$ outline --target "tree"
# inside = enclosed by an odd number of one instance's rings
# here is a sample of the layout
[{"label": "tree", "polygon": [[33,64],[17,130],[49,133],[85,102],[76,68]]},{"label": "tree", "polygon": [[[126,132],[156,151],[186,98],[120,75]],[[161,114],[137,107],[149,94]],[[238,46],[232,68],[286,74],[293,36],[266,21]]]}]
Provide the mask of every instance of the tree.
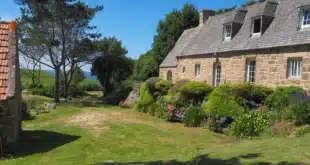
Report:
[{"label": "tree", "polygon": [[152,45],[152,49],[145,54],[141,55],[135,66],[134,72],[134,76],[133,76],[135,80],[143,81],[149,78],[149,77],[158,76],[158,70],[159,66],[168,54],[173,48],[179,37],[180,37],[184,30],[191,28],[197,27],[199,23],[199,13],[195,6],[191,4],[186,3],[181,10],[175,9],[168,14],[166,16],[164,20],[159,21],[157,28],[157,33],[154,37]]},{"label": "tree", "polygon": [[[75,43],[89,36],[88,31],[94,28],[89,26],[89,21],[93,18],[95,14],[104,8],[101,6],[97,6],[93,8],[89,7],[81,1],[71,0],[28,0],[22,2],[20,25],[20,35],[21,53],[31,59],[51,68],[55,71],[55,75],[54,96],[55,102],[59,102],[59,91],[60,81],[59,77],[61,72],[61,68],[66,71],[66,63],[70,52],[74,47]],[[37,53],[33,54],[28,52],[30,48],[36,52],[42,52],[42,54]]]},{"label": "tree", "polygon": [[139,81],[144,81],[151,77],[157,76],[153,74],[156,73],[157,73],[158,67],[158,66],[155,59],[153,53],[152,55],[152,51],[148,51],[147,53],[140,55],[138,62],[135,64],[133,72],[133,79]]},{"label": "tree", "polygon": [[191,28],[197,27],[199,23],[199,15],[198,11],[195,7],[194,5],[186,3],[182,9],[178,10],[174,9],[173,11],[168,14],[167,14],[165,19],[160,21],[157,28],[157,34],[155,35],[154,40],[152,46],[152,50],[154,53],[154,57],[158,65],[162,64],[161,63],[168,54],[173,48],[179,37],[180,37],[184,30]]},{"label": "tree", "polygon": [[[243,3],[242,7],[245,7],[253,5],[259,3],[255,0],[249,0],[244,4]],[[262,0],[261,2],[263,2]]]},{"label": "tree", "polygon": [[226,8],[220,9],[215,11],[215,15],[221,14],[224,13],[235,10],[237,7],[236,5],[230,8]]},{"label": "tree", "polygon": [[98,41],[98,49],[101,54],[102,55],[98,57],[93,61],[91,70],[92,74],[96,75],[103,89],[104,97],[105,97],[112,93],[116,89],[121,86],[122,82],[128,78],[132,74],[133,66],[133,62],[130,58],[126,57],[127,49],[123,46],[121,41],[114,37],[104,37],[102,40]]}]

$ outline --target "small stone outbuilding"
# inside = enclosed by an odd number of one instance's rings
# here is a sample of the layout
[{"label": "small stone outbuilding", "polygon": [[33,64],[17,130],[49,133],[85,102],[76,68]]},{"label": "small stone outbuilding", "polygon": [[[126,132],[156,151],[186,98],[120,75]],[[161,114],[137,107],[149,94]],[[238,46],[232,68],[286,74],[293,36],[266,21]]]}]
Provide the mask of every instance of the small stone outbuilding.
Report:
[{"label": "small stone outbuilding", "polygon": [[0,132],[1,140],[6,143],[14,142],[18,137],[20,133],[21,129],[21,90],[20,69],[18,52],[17,43],[16,22],[15,21],[11,22],[0,22]]}]

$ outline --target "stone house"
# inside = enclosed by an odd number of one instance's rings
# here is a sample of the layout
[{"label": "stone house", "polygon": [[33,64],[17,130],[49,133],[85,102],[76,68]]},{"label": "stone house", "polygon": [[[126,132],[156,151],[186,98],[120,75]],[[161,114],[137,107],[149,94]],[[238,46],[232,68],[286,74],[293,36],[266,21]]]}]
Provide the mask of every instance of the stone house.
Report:
[{"label": "stone house", "polygon": [[268,0],[265,2],[217,15],[211,10],[200,10],[200,22],[198,27],[190,29],[184,31],[172,50],[160,65],[160,77],[174,82],[179,80],[186,79],[197,81],[203,81],[214,86],[227,82],[241,83],[246,82],[251,82],[272,87],[294,85],[310,90],[310,0]]},{"label": "stone house", "polygon": [[14,142],[17,138],[21,129],[21,87],[20,72],[19,59],[17,45],[16,22],[0,22],[0,130],[0,134],[2,141],[9,142]]}]

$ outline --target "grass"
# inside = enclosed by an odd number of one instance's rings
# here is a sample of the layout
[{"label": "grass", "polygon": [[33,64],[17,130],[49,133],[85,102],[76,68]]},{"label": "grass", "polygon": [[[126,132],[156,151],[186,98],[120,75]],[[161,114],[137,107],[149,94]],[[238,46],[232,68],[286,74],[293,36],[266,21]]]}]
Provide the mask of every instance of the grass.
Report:
[{"label": "grass", "polygon": [[[32,76],[29,70],[27,69],[22,69],[20,70],[21,76],[21,81],[23,86],[27,86],[31,84],[32,83],[32,79],[31,75]],[[54,76],[45,71],[41,71],[40,76],[40,78],[41,84],[48,85],[53,85],[54,81]]]},{"label": "grass", "polygon": [[[42,70],[41,73],[40,80],[41,84],[48,86],[53,85],[55,80],[53,75],[47,72]],[[21,81],[23,86],[25,87],[31,84],[32,82],[31,74],[29,70],[24,68],[22,68],[21,71]],[[97,80],[94,80],[86,78],[81,83],[81,85],[96,85],[100,86],[100,85]]]},{"label": "grass", "polygon": [[180,124],[173,124],[132,110],[122,109],[117,107],[103,106],[98,108],[90,107],[82,108],[72,105],[60,105],[55,112],[38,116],[35,120],[25,121],[23,123],[24,132],[18,152],[13,155],[16,157],[6,160],[0,160],[0,165],[33,165],[37,164],[52,165],[56,164],[75,165],[82,165],[101,164],[108,160],[116,161],[111,165],[134,165],[143,164],[174,165],[178,164],[185,165],[196,165],[219,164],[227,165],[240,164],[293,164],[299,162],[310,163],[310,133],[300,138],[275,138],[252,140],[237,140],[221,135],[214,134],[203,128],[187,128]]}]

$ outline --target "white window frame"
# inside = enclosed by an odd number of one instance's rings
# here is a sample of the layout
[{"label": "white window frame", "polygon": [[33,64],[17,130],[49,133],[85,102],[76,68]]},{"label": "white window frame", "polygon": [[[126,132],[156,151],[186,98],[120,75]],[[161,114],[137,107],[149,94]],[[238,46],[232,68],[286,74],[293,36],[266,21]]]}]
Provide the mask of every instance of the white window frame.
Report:
[{"label": "white window frame", "polygon": [[218,62],[214,64],[214,79],[213,77],[214,81],[215,82],[213,82],[215,87],[219,86],[221,83],[221,63],[218,63]]},{"label": "white window frame", "polygon": [[[304,25],[304,23],[306,20],[305,21],[306,17],[305,19],[306,13],[307,11],[309,16],[310,14],[309,15],[310,11],[310,8],[305,8],[303,9],[302,10],[301,16],[302,18],[300,24],[301,22],[301,28],[310,28],[310,24],[308,24]],[[310,20],[310,16],[308,19],[307,17],[307,21],[309,21]]]},{"label": "white window frame", "polygon": [[[227,24],[225,25],[224,26],[224,40],[226,41],[230,41],[232,37],[232,24]],[[230,30],[228,33],[227,28],[228,27],[229,27],[230,25]]]},{"label": "white window frame", "polygon": [[[255,83],[256,81],[256,60],[254,59],[250,59],[252,60],[248,60],[247,63],[247,75],[246,73],[247,77],[247,82],[251,82]],[[255,67],[251,66],[253,63],[254,61],[254,66]],[[254,73],[254,76],[251,75],[251,73]]]},{"label": "white window frame", "polygon": [[291,79],[300,79],[302,74],[302,64],[303,66],[302,58],[289,58],[288,61],[288,78]]},{"label": "white window frame", "polygon": [[201,73],[200,74],[201,68],[200,64],[195,64],[195,77],[199,78]]},{"label": "white window frame", "polygon": [[[252,21],[252,36],[257,37],[261,36],[262,32],[262,18],[254,18]],[[254,32],[255,26],[255,22],[256,20],[260,20],[260,32]]]}]

